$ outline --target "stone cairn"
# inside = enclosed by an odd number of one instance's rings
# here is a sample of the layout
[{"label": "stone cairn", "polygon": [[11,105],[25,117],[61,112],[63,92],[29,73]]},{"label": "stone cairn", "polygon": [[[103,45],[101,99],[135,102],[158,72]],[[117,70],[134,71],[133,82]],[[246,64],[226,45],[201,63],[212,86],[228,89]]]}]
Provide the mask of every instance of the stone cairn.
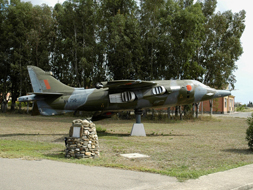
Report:
[{"label": "stone cairn", "polygon": [[66,149],[65,150],[65,157],[68,158],[72,158],[70,157],[77,158],[94,158],[99,156],[99,147],[98,138],[96,130],[95,124],[86,120],[76,119],[78,120],[73,120],[72,125],[70,128],[69,133],[69,137],[66,137],[65,140]]}]

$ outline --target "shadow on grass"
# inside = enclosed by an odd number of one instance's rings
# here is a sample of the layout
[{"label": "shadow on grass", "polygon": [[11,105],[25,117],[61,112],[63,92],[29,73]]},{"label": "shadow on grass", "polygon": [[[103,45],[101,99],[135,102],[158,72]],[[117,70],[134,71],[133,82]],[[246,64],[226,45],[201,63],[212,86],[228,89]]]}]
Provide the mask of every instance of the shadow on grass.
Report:
[{"label": "shadow on grass", "polygon": [[71,124],[73,120],[78,119],[80,118],[69,117],[71,116],[64,117],[64,115],[47,116],[43,116],[39,115],[38,116],[34,116],[26,117],[24,120],[31,122],[32,121],[40,123],[46,123],[44,124],[49,123],[67,123]]},{"label": "shadow on grass", "polygon": [[221,151],[227,152],[239,154],[253,154],[253,151],[249,149],[225,149]]},{"label": "shadow on grass", "polygon": [[146,134],[146,136],[151,137],[164,137],[162,136],[167,137],[178,137],[176,136],[180,137],[189,136],[193,136],[195,135],[190,135],[186,134],[188,135],[178,134]]},{"label": "shadow on grass", "polygon": [[[97,132],[99,138],[100,137],[108,136],[123,137],[132,137],[129,133],[125,134],[127,133],[118,133],[102,132]],[[150,133],[152,134],[146,134],[147,137],[168,137],[183,136],[193,136],[195,135],[190,135],[186,134],[188,135],[176,134],[156,134]]]},{"label": "shadow on grass", "polygon": [[[14,133],[10,134],[0,134],[0,138],[3,137],[9,137],[26,136],[63,136],[57,139],[53,141],[55,142],[63,142],[65,137],[68,137],[68,134],[48,134],[34,133],[30,134],[24,133]],[[117,133],[103,132],[99,132],[97,131],[98,138],[99,137],[106,137],[104,136],[113,137],[133,137],[128,133]],[[187,136],[194,136],[192,135],[174,134],[156,134],[152,133],[150,134],[146,134],[147,137],[166,137]]]},{"label": "shadow on grass", "polygon": [[125,120],[121,119],[123,120],[109,119],[103,119],[105,120],[96,121],[92,122],[97,125],[111,124],[115,125],[120,124],[118,125],[125,124],[129,124],[131,127],[135,122],[135,120]]},{"label": "shadow on grass", "polygon": [[[141,123],[143,123],[145,127],[145,124],[166,124],[181,123],[187,121],[193,121],[197,119],[187,119],[183,120],[177,119],[172,119],[168,120],[167,117],[165,120],[164,118],[158,119],[149,119],[141,117]],[[98,121],[94,121],[94,123],[99,125],[108,124],[129,124],[131,127],[135,122],[136,124],[136,120],[135,118],[125,119],[119,119],[109,118],[107,119],[106,119]]]},{"label": "shadow on grass", "polygon": [[67,116],[67,117],[63,115],[56,115],[51,117],[49,116],[45,116],[39,115],[33,116],[29,114],[10,113],[1,113],[0,111],[0,117],[6,117],[12,119],[17,119],[22,121],[26,121],[33,122],[31,121],[47,123],[53,122],[68,123],[73,123],[71,122],[75,119],[79,119],[79,118],[72,116]]},{"label": "shadow on grass", "polygon": [[128,137],[129,136],[130,138],[130,134],[122,133],[116,133],[102,132],[97,132],[98,138],[101,137],[107,136],[118,137]]},{"label": "shadow on grass", "polygon": [[33,134],[19,133],[15,133],[13,134],[2,134],[1,133],[0,138],[3,137],[8,137],[23,136],[56,136],[63,135],[67,136],[67,134],[39,134],[41,133]]}]

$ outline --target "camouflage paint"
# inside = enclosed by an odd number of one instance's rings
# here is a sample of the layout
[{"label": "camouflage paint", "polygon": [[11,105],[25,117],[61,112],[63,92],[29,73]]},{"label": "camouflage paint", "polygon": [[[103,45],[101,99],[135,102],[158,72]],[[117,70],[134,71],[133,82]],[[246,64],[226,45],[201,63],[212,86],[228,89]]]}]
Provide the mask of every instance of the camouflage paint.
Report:
[{"label": "camouflage paint", "polygon": [[[109,82],[103,82],[98,85],[98,88],[88,89],[70,87],[57,80],[48,72],[46,72],[39,68],[34,66],[28,66],[28,70],[34,93],[30,95],[19,97],[17,101],[36,101],[41,115],[54,115],[72,111],[96,111],[100,114],[122,110],[132,110],[155,107],[167,107],[190,104],[219,97],[227,96],[231,94],[230,91],[220,90],[216,90],[194,80],[166,80],[152,81],[130,80],[113,81]],[[123,98],[125,99],[120,100],[120,95],[125,92],[129,92],[131,93],[125,93],[126,98],[132,94],[135,99],[131,100]],[[111,98],[119,98],[117,99],[109,99]],[[124,102],[125,100],[130,100],[126,102]]]}]

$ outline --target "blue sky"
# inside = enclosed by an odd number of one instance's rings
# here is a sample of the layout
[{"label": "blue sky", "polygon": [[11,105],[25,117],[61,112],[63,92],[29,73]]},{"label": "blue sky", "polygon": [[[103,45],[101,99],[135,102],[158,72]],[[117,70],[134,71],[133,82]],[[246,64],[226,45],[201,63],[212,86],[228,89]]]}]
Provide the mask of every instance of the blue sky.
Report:
[{"label": "blue sky", "polygon": [[[232,93],[235,97],[235,102],[240,102],[246,104],[250,101],[253,101],[253,88],[251,88],[253,85],[253,63],[250,62],[251,58],[251,46],[253,42],[253,21],[252,23],[253,17],[253,11],[249,9],[251,9],[252,5],[252,1],[248,0],[218,0],[217,11],[223,12],[227,10],[232,10],[232,12],[238,12],[244,9],[246,12],[246,27],[241,40],[244,51],[243,55],[240,58],[236,63],[239,69],[234,72],[237,81],[235,84],[235,91],[232,91]],[[57,2],[61,3],[65,1],[62,0],[30,0],[34,6],[35,5],[40,5],[44,3],[48,5],[53,7]],[[24,0],[25,1],[30,1],[28,0]]]}]

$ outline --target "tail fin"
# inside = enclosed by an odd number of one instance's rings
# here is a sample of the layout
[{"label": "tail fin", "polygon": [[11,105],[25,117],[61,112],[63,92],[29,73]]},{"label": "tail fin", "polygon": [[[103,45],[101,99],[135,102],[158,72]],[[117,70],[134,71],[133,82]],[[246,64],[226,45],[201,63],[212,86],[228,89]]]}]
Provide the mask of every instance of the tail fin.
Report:
[{"label": "tail fin", "polygon": [[31,82],[34,93],[41,93],[45,92],[49,93],[56,92],[64,92],[73,91],[73,88],[62,83],[53,77],[51,73],[50,72],[46,72],[39,68],[35,66],[27,66]]}]

